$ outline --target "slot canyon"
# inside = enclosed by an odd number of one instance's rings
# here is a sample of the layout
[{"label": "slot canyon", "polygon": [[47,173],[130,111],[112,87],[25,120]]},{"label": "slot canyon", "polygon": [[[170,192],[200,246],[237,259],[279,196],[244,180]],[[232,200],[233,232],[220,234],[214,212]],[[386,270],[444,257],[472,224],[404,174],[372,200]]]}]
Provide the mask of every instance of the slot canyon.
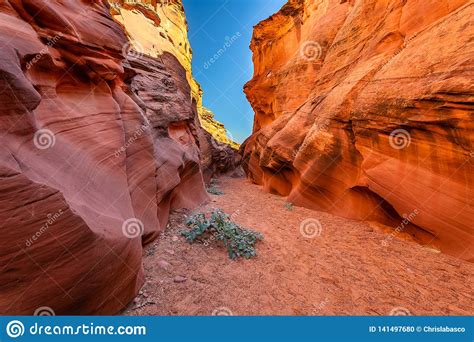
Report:
[{"label": "slot canyon", "polygon": [[[414,315],[472,315],[474,271],[474,117],[474,1],[464,0],[289,0],[278,12],[255,26],[250,44],[255,72],[243,90],[254,111],[253,131],[241,145],[203,102],[204,93],[193,72],[186,9],[181,0],[93,1],[0,0],[0,133],[1,141],[0,164],[0,314],[33,315],[43,307],[58,315],[209,315],[219,313],[239,315],[386,315],[398,307]],[[255,260],[228,260],[221,248],[189,243],[180,235],[191,212],[209,212],[220,207],[234,221],[264,234]],[[208,190],[218,186],[220,194]]]}]

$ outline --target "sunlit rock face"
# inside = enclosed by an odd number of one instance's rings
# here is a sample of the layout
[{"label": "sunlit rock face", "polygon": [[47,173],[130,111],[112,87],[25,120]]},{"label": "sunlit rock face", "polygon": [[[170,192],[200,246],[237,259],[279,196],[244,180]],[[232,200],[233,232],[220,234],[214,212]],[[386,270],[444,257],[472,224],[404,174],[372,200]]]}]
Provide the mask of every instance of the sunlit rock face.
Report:
[{"label": "sunlit rock face", "polygon": [[188,38],[188,29],[185,12],[181,0],[137,1],[120,1],[110,0],[110,12],[115,20],[123,27],[129,41],[124,48],[124,52],[127,56],[135,75],[132,87],[133,91],[153,115],[163,117],[162,110],[163,105],[169,110],[176,107],[170,106],[169,98],[163,97],[161,84],[163,73],[153,68],[152,73],[148,69],[151,64],[162,64],[165,56],[174,56],[181,66],[177,65],[171,70],[183,69],[181,79],[186,79],[189,87],[176,104],[183,103],[188,104],[190,98],[193,104],[193,108],[187,110],[185,116],[181,110],[167,117],[168,124],[179,125],[186,123],[196,136],[196,142],[200,149],[200,156],[204,178],[207,183],[212,177],[231,172],[239,165],[240,157],[237,152],[239,145],[234,142],[222,123],[215,120],[213,113],[202,106],[202,97],[203,93],[199,84],[194,78],[192,72],[192,51]]},{"label": "sunlit rock face", "polygon": [[111,7],[111,13],[115,21],[121,24],[129,39],[131,47],[138,53],[146,54],[148,56],[158,58],[165,52],[168,52],[177,58],[186,71],[186,76],[191,86],[193,98],[197,101],[199,106],[202,106],[202,92],[199,85],[194,79],[192,75],[192,50],[188,38],[188,30],[186,18],[183,6],[181,0],[168,1],[164,0],[141,0],[135,1],[113,0],[109,0]]},{"label": "sunlit rock face", "polygon": [[[169,52],[177,58],[185,70],[187,79],[191,87],[191,95],[196,103],[197,110],[202,127],[212,135],[217,141],[229,144],[237,150],[239,145],[233,142],[228,136],[222,123],[216,121],[211,111],[203,107],[202,100],[203,92],[199,84],[194,78],[192,72],[192,49],[188,37],[188,27],[184,8],[181,0],[141,0],[135,1],[109,0],[113,17],[124,29],[130,42],[130,46],[136,53],[158,58],[165,52]],[[224,134],[220,133],[223,129]]]},{"label": "sunlit rock face", "polygon": [[226,129],[224,125],[215,119],[213,112],[206,108],[203,108],[200,116],[200,120],[202,127],[214,137],[217,141],[225,143],[231,146],[233,149],[238,150],[240,145],[234,141],[232,136]]},{"label": "sunlit rock face", "polygon": [[249,178],[269,191],[288,197],[289,202],[357,219],[376,221],[397,228],[405,215],[410,218],[400,234],[409,230],[419,241],[436,247],[447,253],[472,261],[474,257],[473,202],[474,185],[473,108],[473,88],[474,28],[471,19],[474,15],[474,4],[466,0],[441,1],[391,0],[354,1],[328,0],[290,0],[280,12],[256,26],[251,46],[255,67],[254,77],[244,89],[255,111],[254,132],[242,148],[246,170]]},{"label": "sunlit rock face", "polygon": [[0,154],[0,220],[2,227],[2,238],[0,242],[0,313],[5,314],[33,314],[37,308],[48,307],[57,314],[114,314],[133,299],[143,282],[142,245],[158,236],[165,228],[170,210],[183,207],[192,208],[208,200],[202,179],[224,171],[216,166],[212,147],[217,146],[199,124],[196,102],[192,97],[188,71],[177,53],[165,50],[159,55],[128,53],[129,40],[124,28],[112,19],[107,1],[25,1],[5,1],[0,7],[0,42],[2,49],[0,60],[0,134],[2,148]]}]

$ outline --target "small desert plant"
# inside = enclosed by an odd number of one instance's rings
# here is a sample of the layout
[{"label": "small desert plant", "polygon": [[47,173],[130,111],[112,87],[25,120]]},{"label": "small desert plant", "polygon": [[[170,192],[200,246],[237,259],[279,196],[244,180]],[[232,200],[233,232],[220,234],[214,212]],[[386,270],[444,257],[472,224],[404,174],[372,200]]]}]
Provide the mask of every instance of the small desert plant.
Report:
[{"label": "small desert plant", "polygon": [[293,203],[287,202],[285,204],[285,208],[289,211],[293,211],[294,207]]},{"label": "small desert plant", "polygon": [[206,189],[208,193],[216,195],[223,195],[224,193],[216,187],[215,186],[211,186]]},{"label": "small desert plant", "polygon": [[208,193],[216,195],[223,195],[224,193],[219,189],[217,185],[217,181],[215,179],[211,179],[209,185],[206,190],[207,190]]},{"label": "small desert plant", "polygon": [[240,257],[251,258],[257,255],[255,247],[256,241],[264,239],[261,233],[241,227],[230,220],[229,216],[219,209],[215,209],[208,219],[204,213],[199,213],[188,218],[186,225],[192,229],[181,231],[182,235],[186,238],[189,243],[192,243],[201,236],[210,235],[217,241],[222,241],[228,252],[230,259],[236,259]]}]

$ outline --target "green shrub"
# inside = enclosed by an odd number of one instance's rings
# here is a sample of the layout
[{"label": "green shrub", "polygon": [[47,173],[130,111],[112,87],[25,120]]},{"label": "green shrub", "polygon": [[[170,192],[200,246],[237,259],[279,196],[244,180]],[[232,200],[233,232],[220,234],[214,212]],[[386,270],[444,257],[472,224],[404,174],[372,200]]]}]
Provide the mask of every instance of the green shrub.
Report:
[{"label": "green shrub", "polygon": [[285,204],[285,208],[289,211],[293,211],[294,207],[293,203],[287,202]]},{"label": "green shrub", "polygon": [[201,213],[189,217],[186,224],[191,230],[184,230],[180,233],[186,238],[189,243],[193,243],[199,238],[211,235],[216,241],[222,241],[228,252],[230,258],[235,259],[242,257],[249,259],[257,255],[255,245],[258,240],[263,240],[263,234],[249,229],[243,228],[230,220],[229,216],[225,214],[222,210],[216,209],[211,214],[209,219],[205,214]]},{"label": "green shrub", "polygon": [[223,195],[224,193],[219,189],[217,185],[217,181],[215,179],[211,179],[211,180],[208,187],[206,189],[208,193],[216,195]]},{"label": "green shrub", "polygon": [[206,189],[208,193],[216,195],[223,195],[224,193],[215,186],[211,186]]}]

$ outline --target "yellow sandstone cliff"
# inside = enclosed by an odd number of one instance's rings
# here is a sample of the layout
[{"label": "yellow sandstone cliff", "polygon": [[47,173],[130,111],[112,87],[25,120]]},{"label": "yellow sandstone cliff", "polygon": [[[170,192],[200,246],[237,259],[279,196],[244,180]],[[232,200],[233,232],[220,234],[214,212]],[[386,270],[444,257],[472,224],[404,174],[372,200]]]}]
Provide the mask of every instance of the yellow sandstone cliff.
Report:
[{"label": "yellow sandstone cliff", "polygon": [[141,0],[135,1],[109,0],[111,7],[111,13],[113,17],[124,29],[130,41],[130,49],[133,53],[144,54],[155,58],[159,57],[165,52],[169,52],[177,58],[186,71],[187,79],[191,87],[191,95],[196,104],[199,117],[202,127],[218,141],[228,144],[235,149],[240,148],[227,133],[223,124],[215,120],[214,115],[209,109],[203,107],[202,102],[203,92],[198,82],[194,79],[192,71],[192,60],[193,52],[188,37],[188,26],[182,0]]}]

